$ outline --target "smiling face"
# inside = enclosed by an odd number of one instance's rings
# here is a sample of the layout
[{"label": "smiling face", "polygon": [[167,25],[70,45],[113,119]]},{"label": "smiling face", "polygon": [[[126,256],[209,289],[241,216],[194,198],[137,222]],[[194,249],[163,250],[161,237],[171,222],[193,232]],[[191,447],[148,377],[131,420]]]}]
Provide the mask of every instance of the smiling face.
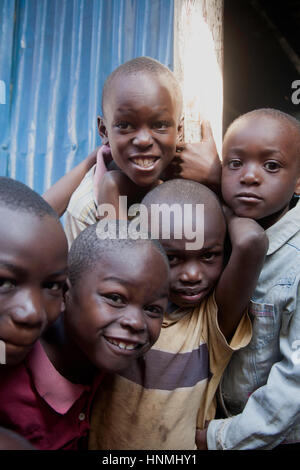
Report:
[{"label": "smiling face", "polygon": [[180,129],[179,121],[180,113],[179,104],[165,77],[143,73],[121,77],[116,77],[113,81],[104,111],[105,117],[99,121],[99,131],[101,136],[108,140],[113,158],[120,169],[138,186],[150,186],[154,184],[171,161],[175,155],[177,135]]},{"label": "smiling face", "polygon": [[252,218],[258,221],[264,228],[268,228],[287,212],[289,204],[294,192],[300,193],[299,155],[295,142],[295,132],[289,124],[267,115],[256,115],[249,117],[241,118],[225,138],[223,148],[222,192],[225,202],[238,216]]},{"label": "smiling face", "polygon": [[6,365],[16,365],[23,360],[42,333],[60,314],[63,298],[63,286],[66,278],[67,266],[67,242],[62,228],[56,219],[49,216],[39,217],[27,213],[19,212],[4,208],[0,208],[0,217],[3,222],[0,226],[0,339],[6,343]]},{"label": "smiling face", "polygon": [[115,372],[127,367],[132,360],[142,355],[152,346],[159,336],[164,312],[167,306],[169,283],[168,267],[165,260],[152,243],[148,242],[131,247],[126,247],[116,251],[112,250],[102,257],[100,261],[72,286],[67,294],[66,304],[65,325],[68,332],[76,344],[85,355],[97,368]]},{"label": "smiling face", "polygon": [[198,250],[187,250],[186,245],[189,241],[184,236],[180,239],[160,240],[165,250],[168,257],[171,270],[170,299],[175,304],[180,307],[193,307],[199,304],[214,288],[221,274],[223,267],[223,255],[225,234],[226,230],[224,218],[220,210],[214,211],[212,207],[205,205],[204,220],[204,243],[202,248]]}]

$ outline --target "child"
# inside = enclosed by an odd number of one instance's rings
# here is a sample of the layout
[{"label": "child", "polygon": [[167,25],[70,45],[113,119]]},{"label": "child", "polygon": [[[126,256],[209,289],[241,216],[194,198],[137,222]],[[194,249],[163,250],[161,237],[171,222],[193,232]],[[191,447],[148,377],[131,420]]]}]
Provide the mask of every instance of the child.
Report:
[{"label": "child", "polygon": [[[180,141],[182,130],[181,112],[182,102],[181,90],[173,73],[166,67],[154,59],[147,57],[138,57],[121,65],[108,77],[103,88],[102,103],[103,118],[98,117],[98,128],[104,145],[98,153],[96,166],[89,171],[72,197],[67,211],[65,229],[70,244],[85,227],[96,222],[100,217],[96,210],[100,204],[110,203],[115,207],[119,218],[127,218],[127,214],[119,206],[119,195],[128,196],[128,206],[140,201],[145,194],[158,183],[163,173],[176,155],[176,145]],[[191,143],[187,149],[182,144],[179,149],[181,154],[199,153],[204,157],[198,159],[202,181],[206,184],[212,184],[219,179],[220,163],[208,123],[202,123],[203,141],[194,150]],[[105,161],[109,162],[110,152],[114,162],[113,169],[107,172]],[[214,157],[206,160],[207,146]],[[175,171],[182,171],[175,161]],[[211,143],[215,147],[211,150]]]},{"label": "child", "polygon": [[[171,272],[170,299],[172,303],[164,317],[160,338],[152,350],[144,356],[144,360],[136,361],[127,370],[108,378],[99,391],[93,410],[90,443],[91,449],[195,449],[196,427],[203,428],[206,420],[212,418],[215,412],[214,395],[223,371],[234,350],[244,347],[250,340],[251,326],[247,315],[243,316],[260,271],[267,245],[263,230],[253,220],[233,217],[229,223],[229,231],[233,249],[229,262],[223,271],[223,251],[226,228],[224,217],[219,201],[212,191],[196,182],[185,180],[172,180],[155,187],[142,201],[149,211],[155,205],[161,205],[162,220],[166,221],[170,207],[179,206],[184,212],[186,204],[195,209],[197,204],[204,204],[204,224],[200,228],[204,233],[204,246],[193,249],[186,249],[188,238],[185,229],[179,238],[178,225],[182,223],[182,217],[175,216],[171,225],[170,237],[160,238],[169,260]],[[197,226],[195,214],[188,220],[184,213],[184,219]],[[244,266],[249,257],[251,261],[245,271]]]},{"label": "child", "polygon": [[129,366],[130,362],[146,352],[158,338],[167,301],[169,284],[169,266],[164,252],[157,242],[149,240],[112,239],[100,240],[95,224],[83,231],[73,244],[69,255],[68,286],[65,311],[34,346],[23,362],[14,368],[2,370],[0,374],[0,421],[2,425],[24,437],[38,449],[84,449],[89,427],[89,412],[94,393],[102,379],[103,371],[116,371]]},{"label": "child", "polygon": [[63,300],[63,288],[67,273],[67,241],[58,217],[51,207],[36,193],[22,183],[8,178],[0,177],[0,215],[2,222],[0,226],[0,334],[1,346],[4,346],[5,364],[0,366],[1,372],[22,362],[36,341],[51,323],[55,321],[60,313]]},{"label": "child", "polygon": [[269,247],[264,265],[251,301],[250,315],[253,325],[253,337],[248,346],[234,354],[224,376],[221,388],[223,403],[228,418],[210,422],[207,433],[208,449],[271,449],[285,442],[280,448],[287,449],[291,446],[295,451],[300,441],[300,404],[299,397],[300,375],[299,347],[300,327],[300,206],[292,201],[293,193],[300,195],[300,124],[296,119],[280,111],[271,109],[259,109],[241,116],[229,127],[224,138],[223,155],[222,193],[225,201],[239,217],[250,217],[258,221],[265,230],[269,240]]}]

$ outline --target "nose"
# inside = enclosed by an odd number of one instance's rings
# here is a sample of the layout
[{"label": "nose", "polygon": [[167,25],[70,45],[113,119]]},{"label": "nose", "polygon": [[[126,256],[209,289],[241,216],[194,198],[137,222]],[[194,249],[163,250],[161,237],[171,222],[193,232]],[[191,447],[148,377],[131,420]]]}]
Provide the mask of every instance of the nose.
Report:
[{"label": "nose", "polygon": [[140,128],[136,133],[133,140],[133,145],[140,148],[145,149],[146,149],[152,146],[153,142],[152,136],[150,130],[147,128]]},{"label": "nose", "polygon": [[146,330],[146,323],[144,315],[142,309],[137,307],[129,307],[131,308],[127,308],[122,317],[120,322],[123,328],[128,328],[135,331],[136,332],[142,332]]},{"label": "nose", "polygon": [[40,328],[44,321],[45,317],[45,312],[43,306],[43,302],[40,293],[30,290],[21,293],[18,298],[16,306],[12,310],[11,317],[14,323],[20,326],[31,328]]},{"label": "nose", "polygon": [[260,184],[260,174],[258,169],[256,165],[252,164],[253,165],[248,164],[250,165],[245,165],[240,179],[241,184],[250,185],[256,185]]},{"label": "nose", "polygon": [[180,275],[180,281],[184,283],[191,283],[189,284],[201,283],[202,281],[203,276],[202,271],[198,263],[194,262],[187,262],[183,267],[183,269]]}]

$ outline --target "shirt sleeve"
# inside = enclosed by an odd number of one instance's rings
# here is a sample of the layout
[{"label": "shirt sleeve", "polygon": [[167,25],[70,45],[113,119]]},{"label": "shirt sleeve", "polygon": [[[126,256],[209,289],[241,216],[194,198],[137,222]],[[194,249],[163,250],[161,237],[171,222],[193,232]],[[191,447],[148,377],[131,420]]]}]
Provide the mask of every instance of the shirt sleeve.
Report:
[{"label": "shirt sleeve", "polygon": [[213,294],[207,302],[203,319],[203,329],[207,331],[207,341],[209,353],[209,365],[211,377],[210,377],[207,389],[204,410],[199,410],[197,418],[197,427],[203,428],[205,421],[214,418],[216,406],[215,403],[215,395],[223,373],[234,351],[246,346],[250,342],[252,334],[252,325],[247,312],[242,317],[233,337],[229,344],[220,329],[217,318],[218,310]]},{"label": "shirt sleeve", "polygon": [[94,192],[93,177],[95,169],[95,165],[89,171],[72,195],[65,216],[64,226],[69,245],[69,247],[82,230],[95,223],[98,221],[97,206],[94,197]]},{"label": "shirt sleeve", "polygon": [[294,424],[299,421],[300,405],[299,396],[300,380],[300,290],[299,281],[294,303],[294,311],[283,312],[282,325],[280,335],[280,349],[282,360],[273,364],[266,384],[255,391],[251,394],[242,413],[230,418],[211,421],[208,426],[207,441],[209,449],[228,449],[232,450],[245,449],[272,449],[285,440]]},{"label": "shirt sleeve", "polygon": [[84,222],[77,218],[67,211],[65,217],[65,224],[64,228],[68,243],[70,249],[71,245],[75,239],[79,234],[82,231],[89,226],[89,224]]}]

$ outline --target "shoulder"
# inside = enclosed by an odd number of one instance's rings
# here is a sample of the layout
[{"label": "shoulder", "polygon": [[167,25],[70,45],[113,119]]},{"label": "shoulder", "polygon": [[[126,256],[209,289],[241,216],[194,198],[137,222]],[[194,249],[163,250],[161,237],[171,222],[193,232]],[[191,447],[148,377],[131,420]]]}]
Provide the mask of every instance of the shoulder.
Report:
[{"label": "shoulder", "polygon": [[95,164],[86,174],[80,184],[77,188],[73,193],[70,200],[67,210],[73,217],[80,218],[80,215],[88,208],[95,207],[94,194],[93,180],[93,176],[95,171]]}]

